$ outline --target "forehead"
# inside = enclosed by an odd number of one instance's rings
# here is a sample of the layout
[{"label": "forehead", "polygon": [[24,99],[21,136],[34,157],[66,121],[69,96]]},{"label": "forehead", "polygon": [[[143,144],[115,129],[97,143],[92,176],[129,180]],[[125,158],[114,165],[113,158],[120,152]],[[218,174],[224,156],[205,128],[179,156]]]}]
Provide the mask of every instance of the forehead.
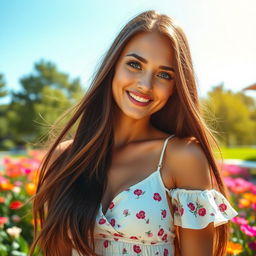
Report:
[{"label": "forehead", "polygon": [[151,61],[155,62],[156,64],[163,65],[173,64],[173,50],[170,39],[166,36],[155,32],[142,32],[132,37],[132,38],[126,45],[123,50],[121,56],[122,57],[130,53],[135,53],[146,59],[150,62]]}]

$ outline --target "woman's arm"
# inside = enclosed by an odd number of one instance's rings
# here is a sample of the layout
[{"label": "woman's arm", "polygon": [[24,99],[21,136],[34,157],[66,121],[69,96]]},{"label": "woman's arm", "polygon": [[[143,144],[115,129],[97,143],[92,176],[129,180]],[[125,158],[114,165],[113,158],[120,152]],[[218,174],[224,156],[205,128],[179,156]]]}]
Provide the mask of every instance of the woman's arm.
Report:
[{"label": "woman's arm", "polygon": [[[205,155],[200,146],[194,142],[188,141],[183,139],[178,142],[177,147],[173,148],[174,147],[167,149],[168,155],[167,160],[170,171],[175,183],[177,188],[192,190],[200,190],[211,189],[211,183],[210,172],[207,160]],[[209,256],[213,255],[214,226],[211,222],[208,226],[202,229],[195,229],[183,228],[177,225],[177,229],[179,240],[179,244],[181,251],[181,256],[189,256],[193,255],[202,256]]]}]

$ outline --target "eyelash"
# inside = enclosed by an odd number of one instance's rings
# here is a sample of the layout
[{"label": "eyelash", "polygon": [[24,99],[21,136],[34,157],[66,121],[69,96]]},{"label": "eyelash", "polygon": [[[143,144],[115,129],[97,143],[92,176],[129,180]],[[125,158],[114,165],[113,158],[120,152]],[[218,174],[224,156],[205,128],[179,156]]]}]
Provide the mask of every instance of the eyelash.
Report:
[{"label": "eyelash", "polygon": [[[142,69],[140,63],[136,61],[131,61],[127,62],[127,64],[128,65],[133,68],[136,69],[140,70]],[[160,74],[163,74],[168,76],[168,78],[162,76],[158,76],[166,80],[173,80],[173,78],[170,74],[165,72],[161,72]]]}]

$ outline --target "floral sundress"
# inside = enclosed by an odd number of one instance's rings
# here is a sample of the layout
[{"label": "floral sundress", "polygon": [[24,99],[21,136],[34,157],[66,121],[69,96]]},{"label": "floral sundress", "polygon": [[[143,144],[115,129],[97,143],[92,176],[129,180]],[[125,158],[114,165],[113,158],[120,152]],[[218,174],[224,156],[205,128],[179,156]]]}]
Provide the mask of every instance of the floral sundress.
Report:
[{"label": "floral sundress", "polygon": [[[155,255],[168,256],[174,256],[174,251],[175,225],[185,228],[196,229],[201,229],[206,227],[209,223],[213,222],[215,227],[223,224],[238,214],[223,195],[215,189],[207,190],[190,190],[178,188],[168,190],[165,186],[162,179],[160,170],[163,156],[168,140],[175,135],[171,135],[165,140],[157,170],[141,181],[131,186],[117,195],[111,202],[105,214],[103,213],[101,203],[96,220],[94,238],[97,255],[112,256],[126,255],[133,256],[151,256]],[[174,210],[173,217],[169,209],[167,194],[171,197],[171,202]],[[79,256],[78,251],[72,250],[72,256]]]}]

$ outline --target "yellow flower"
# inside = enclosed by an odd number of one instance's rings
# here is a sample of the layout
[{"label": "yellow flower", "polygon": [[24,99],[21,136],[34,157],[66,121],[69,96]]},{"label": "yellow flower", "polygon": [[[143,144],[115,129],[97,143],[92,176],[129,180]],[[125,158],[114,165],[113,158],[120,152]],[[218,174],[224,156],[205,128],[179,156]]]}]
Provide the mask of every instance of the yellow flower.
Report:
[{"label": "yellow flower", "polygon": [[256,195],[255,195],[251,193],[244,193],[243,195],[243,199],[244,198],[248,200],[252,202],[250,203],[255,203],[256,201]]},{"label": "yellow flower", "polygon": [[230,254],[234,254],[234,255],[238,254],[242,252],[242,245],[238,243],[234,243],[230,241],[229,240],[227,247],[226,252]]},{"label": "yellow flower", "polygon": [[245,207],[249,207],[251,204],[250,200],[244,198],[240,198],[242,199],[239,199],[239,207],[244,208]]},{"label": "yellow flower", "polygon": [[35,194],[36,189],[36,185],[33,183],[29,183],[25,185],[25,187],[27,194],[32,196],[33,195]]}]

